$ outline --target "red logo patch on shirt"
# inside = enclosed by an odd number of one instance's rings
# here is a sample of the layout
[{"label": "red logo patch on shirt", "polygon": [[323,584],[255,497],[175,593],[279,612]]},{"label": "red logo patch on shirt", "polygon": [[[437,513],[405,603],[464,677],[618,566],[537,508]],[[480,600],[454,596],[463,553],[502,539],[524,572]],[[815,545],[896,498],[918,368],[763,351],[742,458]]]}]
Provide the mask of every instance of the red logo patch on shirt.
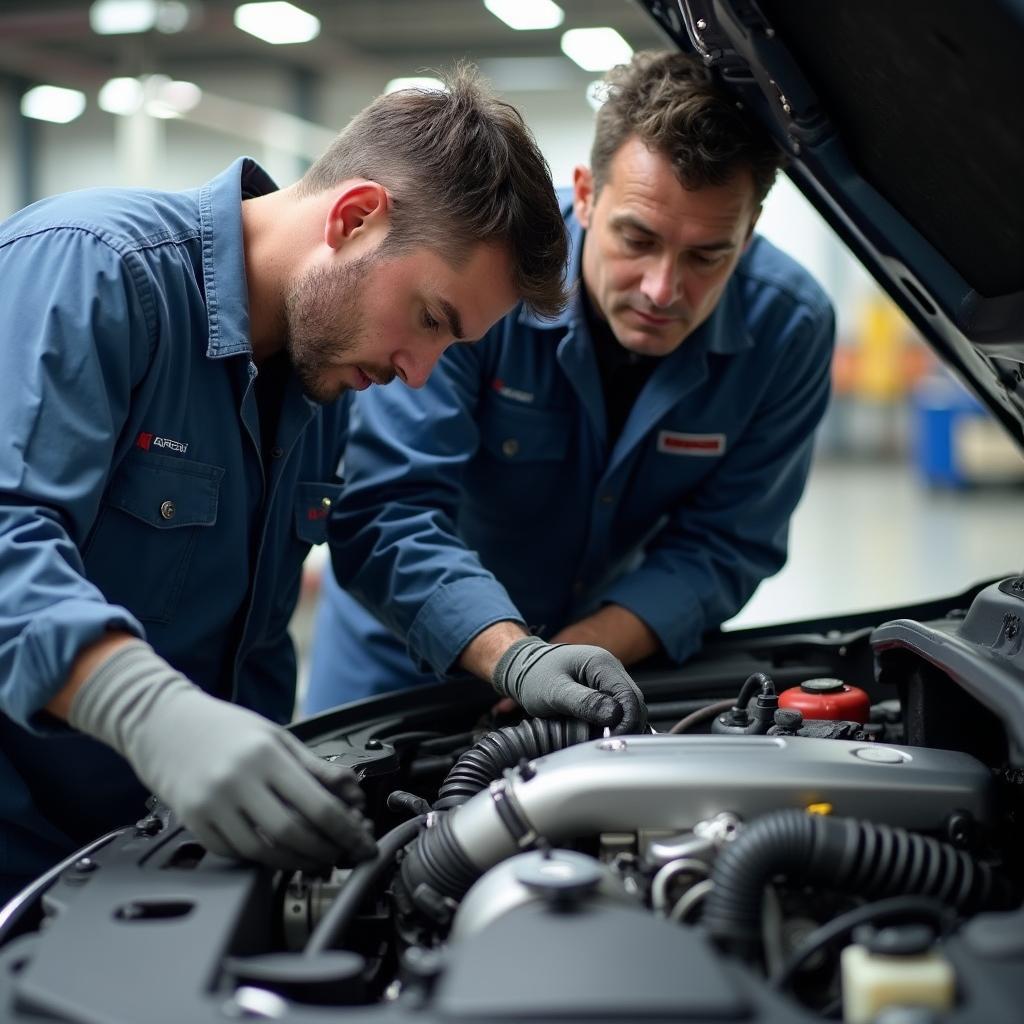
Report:
[{"label": "red logo patch on shirt", "polygon": [[307,509],[307,519],[311,521],[316,521],[326,519],[329,514],[329,508],[321,505],[322,506],[312,506]]},{"label": "red logo patch on shirt", "polygon": [[526,403],[532,403],[535,397],[533,393],[508,386],[501,378],[495,378],[492,382],[492,388],[499,394],[506,398],[516,401]]},{"label": "red logo patch on shirt", "polygon": [[189,446],[188,442],[183,442],[169,438],[158,436],[151,432],[141,431],[137,437],[136,446],[143,450],[149,451],[157,447],[179,455],[186,454]]},{"label": "red logo patch on shirt", "polygon": [[722,434],[694,434],[663,430],[658,433],[657,444],[657,450],[662,453],[679,455],[696,456],[719,456],[725,453],[726,445],[726,436]]}]

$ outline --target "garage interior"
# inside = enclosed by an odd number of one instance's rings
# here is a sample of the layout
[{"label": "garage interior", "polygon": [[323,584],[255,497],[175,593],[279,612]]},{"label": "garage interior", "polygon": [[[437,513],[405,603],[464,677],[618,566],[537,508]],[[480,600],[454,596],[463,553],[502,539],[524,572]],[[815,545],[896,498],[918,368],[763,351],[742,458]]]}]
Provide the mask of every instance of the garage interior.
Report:
[{"label": "garage interior", "polygon": [[[580,67],[559,46],[565,31],[597,27],[613,28],[632,50],[664,44],[646,12],[624,0],[559,0],[565,18],[555,27],[515,31],[478,0],[302,0],[300,8],[317,20],[317,33],[307,41],[273,44],[235,26],[235,4],[219,0],[102,4],[2,0],[0,9],[0,217],[52,193],[100,185],[135,185],[175,189],[202,183],[240,153],[254,155],[280,183],[291,182],[349,117],[394,80],[422,75],[462,58],[478,63],[500,94],[522,109],[551,165],[556,184],[569,184],[574,163],[585,159],[593,114],[591,85],[601,72]],[[912,327],[854,260],[789,181],[779,179],[758,228],[811,269],[833,299],[839,319],[832,402],[818,437],[815,468],[791,528],[790,563],[762,586],[730,626],[759,625],[957,593],[970,583],[1020,570],[1021,552],[1016,537],[1024,469],[1020,452],[966,391],[939,367]],[[301,650],[304,646],[325,552],[315,549],[307,568],[307,587],[293,626]],[[71,108],[51,111],[27,101],[43,85],[71,91]],[[136,32],[101,25],[104,5],[110,18],[136,18]]]}]

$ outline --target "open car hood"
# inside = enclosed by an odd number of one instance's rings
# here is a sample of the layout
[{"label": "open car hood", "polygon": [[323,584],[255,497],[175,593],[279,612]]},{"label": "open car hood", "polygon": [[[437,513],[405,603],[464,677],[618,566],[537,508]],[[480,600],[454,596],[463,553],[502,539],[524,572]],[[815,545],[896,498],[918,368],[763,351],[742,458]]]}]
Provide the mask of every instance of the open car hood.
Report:
[{"label": "open car hood", "polygon": [[914,324],[944,362],[956,372],[1024,449],[1024,132],[1019,129],[1024,88],[1024,4],[1019,0],[990,0],[969,4],[959,0],[709,0],[638,0],[681,49],[699,56],[762,122],[791,157],[787,174]]}]

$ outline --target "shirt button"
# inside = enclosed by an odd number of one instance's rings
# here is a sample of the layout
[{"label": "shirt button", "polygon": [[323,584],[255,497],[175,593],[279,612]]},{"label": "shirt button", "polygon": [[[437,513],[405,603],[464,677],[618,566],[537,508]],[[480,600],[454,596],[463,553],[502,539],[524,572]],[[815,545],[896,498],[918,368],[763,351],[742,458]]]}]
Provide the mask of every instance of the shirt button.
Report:
[{"label": "shirt button", "polygon": [[166,520],[169,520],[173,518],[176,512],[174,501],[166,500],[160,504],[160,516]]},{"label": "shirt button", "polygon": [[600,502],[605,505],[609,505],[613,503],[615,499],[613,494],[607,493],[600,496]]},{"label": "shirt button", "polygon": [[321,504],[324,509],[330,509],[332,506],[332,501],[330,497],[325,497],[321,499]]},{"label": "shirt button", "polygon": [[503,441],[501,447],[502,452],[507,456],[512,457],[518,453],[519,449],[519,443],[517,439],[513,438],[508,438]]},{"label": "shirt button", "polygon": [[271,449],[270,453],[272,458],[277,459],[281,458],[284,453],[284,449],[280,446],[275,445]]}]

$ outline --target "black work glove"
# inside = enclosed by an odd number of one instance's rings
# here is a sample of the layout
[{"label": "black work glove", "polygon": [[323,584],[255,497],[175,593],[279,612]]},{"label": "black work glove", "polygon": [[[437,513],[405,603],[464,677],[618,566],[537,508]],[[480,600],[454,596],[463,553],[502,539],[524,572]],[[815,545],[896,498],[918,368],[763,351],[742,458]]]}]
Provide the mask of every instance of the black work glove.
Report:
[{"label": "black work glove", "polygon": [[530,715],[541,717],[572,717],[623,735],[646,731],[647,712],[642,694],[617,658],[603,648],[587,645],[551,644],[532,636],[514,642],[500,658],[492,675],[492,684],[499,693],[512,698]]}]

